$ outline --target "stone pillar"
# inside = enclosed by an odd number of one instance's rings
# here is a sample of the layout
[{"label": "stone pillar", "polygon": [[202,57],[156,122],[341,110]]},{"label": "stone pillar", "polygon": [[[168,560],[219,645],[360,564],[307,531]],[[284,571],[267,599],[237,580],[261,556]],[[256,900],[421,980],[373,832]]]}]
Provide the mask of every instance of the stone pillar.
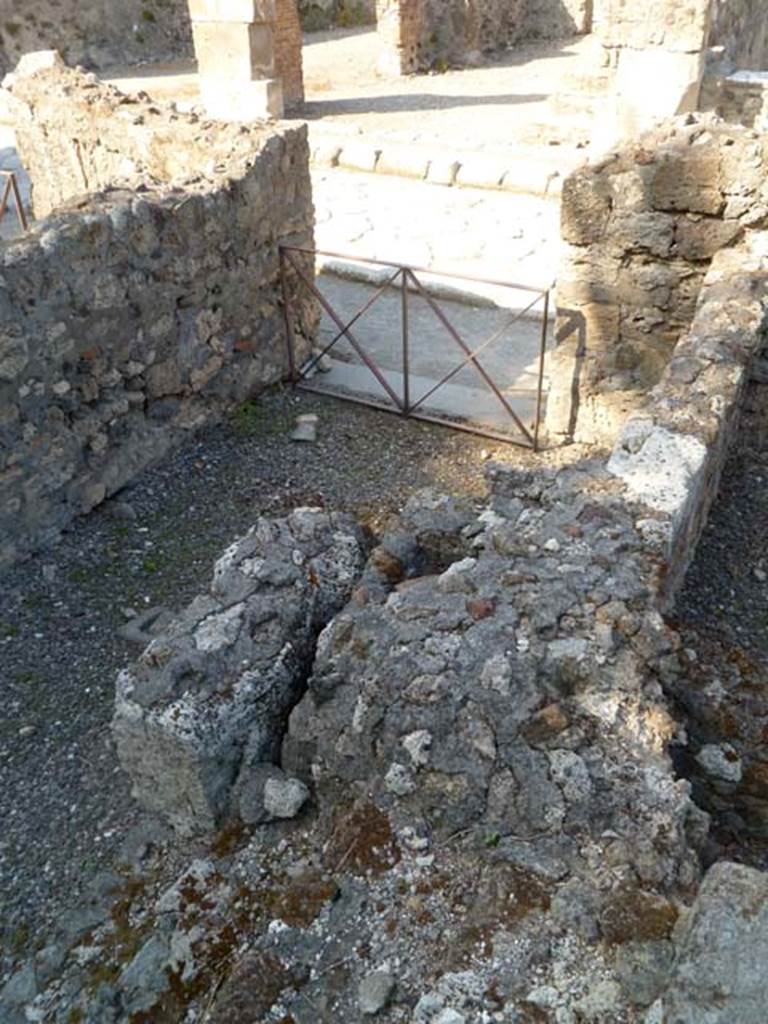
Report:
[{"label": "stone pillar", "polygon": [[419,72],[419,39],[421,27],[421,0],[376,0],[377,32],[380,49],[377,70],[384,76],[397,76]]},{"label": "stone pillar", "polygon": [[210,117],[227,121],[250,121],[270,117],[281,117],[283,113],[282,87],[276,77],[275,56],[276,13],[274,0],[188,0],[202,101]]},{"label": "stone pillar", "polygon": [[594,147],[598,150],[614,145],[620,139],[634,137],[668,116],[697,110],[710,27],[711,0],[658,0],[654,3],[643,3],[639,0],[600,0],[599,15],[595,27],[605,52],[605,61],[614,74],[610,110],[593,138]]}]

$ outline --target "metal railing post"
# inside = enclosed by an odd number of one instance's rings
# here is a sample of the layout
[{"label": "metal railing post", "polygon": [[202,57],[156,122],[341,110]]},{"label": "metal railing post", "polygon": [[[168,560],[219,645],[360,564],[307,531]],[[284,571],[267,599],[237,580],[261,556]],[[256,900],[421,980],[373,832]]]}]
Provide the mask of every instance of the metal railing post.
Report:
[{"label": "metal railing post", "polygon": [[409,361],[409,334],[408,301],[407,270],[401,269],[401,310],[402,344],[403,384],[403,414],[407,415],[410,410]]},{"label": "metal railing post", "polygon": [[539,366],[537,387],[536,407],[533,440],[533,452],[539,452],[539,436],[543,390],[544,370],[546,351],[550,291],[548,288],[544,293],[544,302],[540,340]]},{"label": "metal railing post", "polygon": [[286,256],[282,246],[279,249],[279,266],[283,304],[283,310],[288,358],[289,373],[291,382],[295,384],[298,379],[295,357],[294,337],[286,269]]}]

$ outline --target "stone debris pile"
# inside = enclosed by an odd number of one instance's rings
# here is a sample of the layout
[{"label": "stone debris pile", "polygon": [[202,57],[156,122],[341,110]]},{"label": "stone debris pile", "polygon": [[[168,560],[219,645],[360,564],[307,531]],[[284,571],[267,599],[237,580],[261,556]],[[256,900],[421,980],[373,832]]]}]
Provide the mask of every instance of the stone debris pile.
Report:
[{"label": "stone debris pile", "polygon": [[307,797],[303,785],[284,778],[275,765],[285,717],[300,695],[310,665],[316,635],[349,594],[364,562],[364,539],[351,519],[316,509],[297,509],[282,521],[259,520],[245,537],[233,544],[216,563],[209,593],[196,598],[118,679],[114,729],[120,761],[132,779],[135,796],[148,809],[166,815],[175,828],[188,834],[217,828],[239,799],[247,821],[293,816]]}]

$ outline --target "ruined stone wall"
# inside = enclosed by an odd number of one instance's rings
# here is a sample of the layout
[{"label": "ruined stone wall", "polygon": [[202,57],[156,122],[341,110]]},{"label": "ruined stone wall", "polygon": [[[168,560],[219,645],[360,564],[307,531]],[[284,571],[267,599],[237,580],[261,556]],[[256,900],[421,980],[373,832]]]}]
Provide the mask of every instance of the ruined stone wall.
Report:
[{"label": "ruined stone wall", "polygon": [[714,254],[763,222],[768,212],[763,141],[753,132],[702,116],[677,119],[622,150],[578,171],[564,183],[562,208],[563,260],[558,277],[558,343],[551,362],[552,389],[547,410],[547,424],[552,440],[566,436],[611,443],[626,414],[643,404],[650,389],[658,383],[681,335],[690,326],[702,282]]},{"label": "ruined stone wall", "polygon": [[768,70],[768,11],[763,0],[712,0],[712,19],[709,45],[723,47],[723,61],[729,66],[729,70],[738,69]]},{"label": "ruined stone wall", "polygon": [[468,5],[458,0],[377,0],[377,24],[384,51],[382,66],[388,73],[404,73],[443,68],[464,62],[468,55],[502,49],[509,45],[534,39],[551,39],[564,38],[589,31],[591,24],[591,4],[586,0],[484,0],[480,3]]},{"label": "ruined stone wall", "polygon": [[[104,191],[76,197],[5,249],[0,303],[0,394],[2,454],[0,464],[0,564],[45,542],[72,519],[116,491],[193,428],[224,413],[285,374],[286,364],[277,246],[281,241],[311,246],[313,220],[305,127],[246,128],[198,122],[146,104],[130,105],[130,118],[122,119],[113,92],[73,72],[52,70],[33,76],[14,92],[32,103],[30,119],[20,134],[29,168],[45,172],[36,200],[46,212],[87,185]],[[87,95],[106,122],[114,115],[114,134],[77,139],[67,113]],[[65,157],[80,161],[85,181],[61,173]],[[52,160],[58,159],[63,188],[54,182]],[[121,126],[126,146],[122,165],[117,148]],[[120,170],[125,173],[115,188],[108,180]],[[178,165],[168,158],[179,140]],[[32,100],[40,96],[47,115]]]},{"label": "ruined stone wall", "polygon": [[710,106],[723,120],[762,130],[768,123],[768,72],[738,71],[727,77],[706,80],[710,86]]},{"label": "ruined stone wall", "polygon": [[257,154],[269,134],[263,126],[241,131],[201,119],[196,115],[181,115],[162,105],[143,101],[88,76],[61,65],[15,76],[9,87],[8,106],[13,116],[19,155],[32,180],[32,201],[36,217],[42,217],[71,197],[118,182],[132,182],[138,178],[162,183],[179,184],[223,169],[234,159],[244,161]]},{"label": "ruined stone wall", "polygon": [[69,63],[101,68],[114,64],[193,55],[187,0],[33,0],[0,0],[0,72],[11,70],[23,53],[45,49],[58,49]]}]

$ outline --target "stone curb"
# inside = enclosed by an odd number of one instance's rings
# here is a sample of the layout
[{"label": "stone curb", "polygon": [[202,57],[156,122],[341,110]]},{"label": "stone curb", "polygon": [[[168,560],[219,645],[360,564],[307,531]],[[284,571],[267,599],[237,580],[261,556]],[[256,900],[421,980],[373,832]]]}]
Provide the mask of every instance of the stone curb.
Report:
[{"label": "stone curb", "polygon": [[[453,283],[447,283],[451,279],[441,280],[438,273],[430,274],[419,274],[419,279],[427,293],[438,299],[488,308],[502,308],[522,312],[525,319],[538,319],[540,315],[538,308],[527,313],[523,312],[531,301],[531,293],[509,289],[477,282],[457,280]],[[351,260],[318,255],[316,272],[379,287],[391,276],[391,268],[368,265]],[[555,322],[555,303],[550,301],[549,322]],[[518,296],[517,301],[510,296]],[[542,290],[548,287],[543,283]]]},{"label": "stone curb", "polygon": [[521,154],[517,157],[477,152],[464,153],[445,148],[411,145],[359,135],[352,137],[318,130],[310,126],[310,142],[311,164],[316,167],[332,168],[400,176],[446,186],[467,187],[527,194],[554,199],[559,197],[564,179],[572,168],[565,160],[561,171],[554,161],[543,161]]}]

